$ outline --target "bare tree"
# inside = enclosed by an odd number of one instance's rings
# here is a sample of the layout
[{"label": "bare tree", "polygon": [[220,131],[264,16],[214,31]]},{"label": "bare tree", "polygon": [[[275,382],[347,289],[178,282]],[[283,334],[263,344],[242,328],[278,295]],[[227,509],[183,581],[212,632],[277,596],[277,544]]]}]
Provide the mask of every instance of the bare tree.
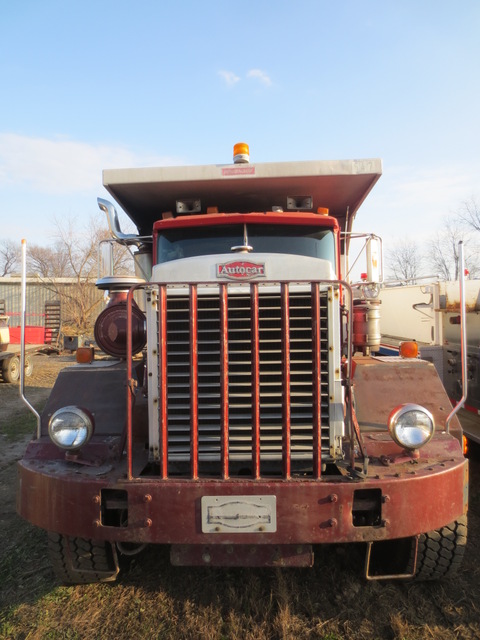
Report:
[{"label": "bare tree", "polygon": [[0,243],[0,277],[3,277],[13,273],[18,269],[20,262],[20,247],[16,245],[13,241],[7,240],[2,240]]},{"label": "bare tree", "polygon": [[30,246],[27,259],[28,274],[33,275],[37,275],[43,278],[53,278],[68,277],[74,275],[69,264],[67,253],[62,243],[58,241],[53,246],[45,247],[34,245]]},{"label": "bare tree", "polygon": [[440,275],[443,280],[457,280],[459,273],[459,264],[458,245],[461,240],[464,244],[465,265],[469,272],[471,277],[477,277],[480,273],[480,261],[478,257],[478,248],[475,244],[472,236],[462,228],[460,217],[445,217],[443,221],[444,225],[442,230],[437,232],[431,240],[429,244],[428,255],[429,263],[433,270]]},{"label": "bare tree", "polygon": [[[94,290],[93,286],[98,276],[98,254],[100,242],[108,237],[108,231],[99,224],[98,220],[91,219],[86,228],[79,228],[77,222],[71,219],[61,221],[57,219],[55,223],[56,231],[54,244],[50,247],[34,247],[30,250],[29,267],[30,272],[39,276],[46,287],[57,295],[62,303],[62,313],[65,323],[72,325],[75,331],[82,333],[91,330],[94,316],[102,300],[102,295]],[[131,271],[128,266],[129,255],[123,247],[113,253],[117,273]],[[68,287],[57,279],[67,277],[74,280]]]},{"label": "bare tree", "polygon": [[468,200],[464,201],[462,206],[458,213],[459,218],[464,222],[467,227],[475,231],[480,231],[480,206],[477,202],[473,196]]},{"label": "bare tree", "polygon": [[396,244],[389,254],[387,262],[387,266],[389,270],[389,274],[396,280],[405,280],[414,283],[419,276],[423,261],[422,257],[415,242],[411,242],[404,240]]}]

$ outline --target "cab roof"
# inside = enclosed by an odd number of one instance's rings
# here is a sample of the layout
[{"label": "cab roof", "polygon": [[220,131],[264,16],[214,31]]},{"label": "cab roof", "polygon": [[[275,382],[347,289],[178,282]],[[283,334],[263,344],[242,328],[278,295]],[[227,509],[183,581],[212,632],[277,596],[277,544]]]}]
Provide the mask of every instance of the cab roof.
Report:
[{"label": "cab roof", "polygon": [[176,215],[177,201],[200,201],[200,213],[206,213],[208,207],[215,207],[222,213],[245,213],[255,211],[271,211],[275,207],[281,207],[287,212],[287,197],[298,199],[310,196],[313,200],[312,211],[320,207],[329,209],[330,215],[336,218],[342,230],[351,230],[351,225],[358,209],[383,172],[380,158],[356,160],[314,161],[246,164],[118,169],[103,170],[103,183],[106,189],[138,228],[140,235],[150,235],[155,221],[161,218],[163,213],[170,212]]}]

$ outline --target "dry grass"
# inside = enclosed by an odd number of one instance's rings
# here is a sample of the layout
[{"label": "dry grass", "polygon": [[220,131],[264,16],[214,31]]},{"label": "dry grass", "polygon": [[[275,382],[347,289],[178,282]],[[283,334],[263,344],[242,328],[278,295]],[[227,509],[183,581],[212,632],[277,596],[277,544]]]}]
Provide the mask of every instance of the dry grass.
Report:
[{"label": "dry grass", "polygon": [[236,640],[286,640],[299,638],[333,640],[347,639],[412,640],[432,638],[436,640],[480,638],[480,597],[478,561],[480,554],[475,544],[469,544],[466,564],[457,579],[443,582],[419,584],[364,582],[361,577],[361,556],[352,549],[324,548],[318,554],[315,569],[288,570],[175,568],[170,566],[168,549],[152,547],[133,560],[118,584],[69,587],[57,587],[45,557],[46,543],[44,534],[16,519],[10,534],[17,533],[2,556],[0,579],[3,586],[0,631],[0,638],[39,640],[129,638]]},{"label": "dry grass", "polygon": [[292,639],[339,640],[477,640],[480,636],[480,456],[471,463],[471,493],[468,544],[464,566],[456,578],[435,583],[365,582],[362,577],[363,551],[357,547],[324,547],[315,551],[316,564],[313,569],[272,570],[268,569],[212,569],[171,567],[168,548],[152,547],[133,559],[117,584],[62,587],[56,583],[47,558],[46,535],[15,515],[15,469],[13,463],[0,471],[0,638],[12,640],[148,639],[175,640],[288,640]]}]

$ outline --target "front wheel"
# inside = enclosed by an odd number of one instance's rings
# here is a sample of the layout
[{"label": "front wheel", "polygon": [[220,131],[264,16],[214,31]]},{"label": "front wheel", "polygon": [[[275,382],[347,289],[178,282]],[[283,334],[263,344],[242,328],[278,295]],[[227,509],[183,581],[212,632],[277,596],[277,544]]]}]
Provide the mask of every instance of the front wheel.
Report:
[{"label": "front wheel", "polygon": [[56,576],[64,584],[81,584],[116,581],[119,571],[119,565],[115,545],[109,542],[92,540],[66,536],[60,534],[49,532],[48,536],[49,542],[49,555]]},{"label": "front wheel", "polygon": [[462,516],[456,521],[440,529],[419,535],[416,572],[414,579],[419,581],[428,580],[434,580],[454,573],[459,569],[464,555],[467,538],[467,516]]}]

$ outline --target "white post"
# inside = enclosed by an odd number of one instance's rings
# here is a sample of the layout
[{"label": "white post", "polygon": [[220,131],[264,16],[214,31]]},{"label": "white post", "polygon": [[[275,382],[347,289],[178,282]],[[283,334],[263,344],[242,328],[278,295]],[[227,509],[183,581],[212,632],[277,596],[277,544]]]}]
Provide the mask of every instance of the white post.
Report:
[{"label": "white post", "polygon": [[21,398],[26,405],[35,416],[37,420],[37,439],[40,439],[40,432],[41,424],[40,415],[27,399],[24,394],[25,386],[25,331],[26,309],[26,240],[22,238],[22,266],[21,305],[21,338],[20,361],[20,394]]}]

